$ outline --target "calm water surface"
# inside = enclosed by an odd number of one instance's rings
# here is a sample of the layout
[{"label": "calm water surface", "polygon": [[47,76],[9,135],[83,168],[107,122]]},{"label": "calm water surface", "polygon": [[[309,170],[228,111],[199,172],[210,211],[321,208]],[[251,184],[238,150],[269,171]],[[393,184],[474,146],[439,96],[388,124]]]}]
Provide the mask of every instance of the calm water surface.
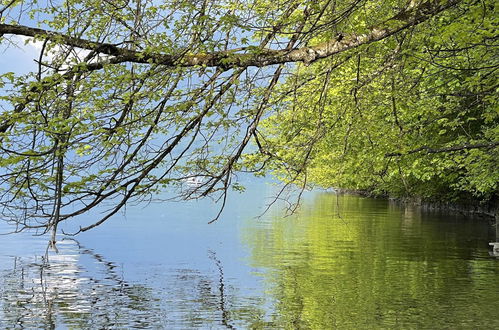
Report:
[{"label": "calm water surface", "polygon": [[[308,193],[300,213],[284,218],[278,208],[257,219],[273,190],[268,184],[252,183],[245,194],[233,196],[222,218],[213,225],[206,224],[218,211],[210,201],[154,204],[144,207],[130,207],[125,215],[119,216],[102,226],[71,239],[60,237],[58,254],[51,251],[45,259],[47,238],[24,235],[0,236],[0,328],[93,329],[152,328],[179,329],[202,328],[373,329],[401,328],[452,329],[499,329],[499,261],[488,255],[488,242],[496,240],[494,228],[486,221],[449,214],[425,213],[413,208],[402,208],[385,201],[320,192]],[[87,221],[98,215],[89,215]],[[7,231],[2,223],[0,229]]]}]

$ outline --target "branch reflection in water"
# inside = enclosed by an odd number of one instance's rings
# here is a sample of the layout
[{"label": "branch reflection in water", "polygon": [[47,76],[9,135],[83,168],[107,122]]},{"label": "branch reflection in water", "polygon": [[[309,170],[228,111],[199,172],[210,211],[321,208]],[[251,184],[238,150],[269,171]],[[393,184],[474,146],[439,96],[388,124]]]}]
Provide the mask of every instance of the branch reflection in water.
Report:
[{"label": "branch reflection in water", "polygon": [[[205,271],[189,269],[171,269],[161,274],[151,269],[151,274],[156,285],[146,282],[131,282],[126,280],[123,266],[110,261],[98,253],[85,247],[73,239],[64,239],[58,243],[59,254],[52,253],[46,257],[27,258],[13,257],[12,269],[0,270],[0,328],[9,327],[31,328],[35,327],[50,328],[68,327],[72,328],[194,328],[208,326],[214,327],[235,328],[242,324],[260,324],[264,315],[260,300],[242,298],[235,286],[225,282],[223,264],[212,249],[208,250],[208,258],[211,263],[210,269]],[[237,326],[231,321],[231,316],[238,322]]]},{"label": "branch reflection in water", "polygon": [[[122,326],[141,327],[148,327],[160,322],[159,307],[151,289],[141,285],[127,283],[119,272],[119,267],[93,251],[82,247],[77,241],[65,239],[59,243],[60,253],[51,255],[47,258],[36,258],[31,262],[15,256],[13,269],[2,274],[2,284],[1,301],[3,316],[0,320],[0,324],[8,326],[53,328],[57,325],[63,324],[75,327],[92,327],[103,326],[118,327]],[[89,260],[94,269],[88,269],[83,266]]]},{"label": "branch reflection in water", "polygon": [[[488,222],[440,212],[425,212],[417,208],[403,208],[388,201],[327,194],[314,194],[294,217],[283,218],[278,210],[258,220],[234,218],[210,227],[198,225],[191,211],[170,220],[141,214],[134,220],[118,222],[105,230],[80,239],[84,246],[73,240],[61,240],[58,254],[50,252],[48,260],[33,256],[45,252],[46,242],[35,237],[4,236],[0,241],[0,328],[74,328],[78,329],[123,328],[183,329],[200,328],[248,328],[252,329],[297,328],[368,328],[376,329],[399,328],[445,328],[452,327],[498,329],[497,304],[499,289],[497,260],[489,255],[488,244],[497,238]],[[139,220],[148,219],[148,226]]]},{"label": "branch reflection in water", "polygon": [[228,318],[229,314],[226,308],[225,286],[224,282],[224,278],[223,267],[221,261],[216,257],[216,253],[210,250],[209,253],[210,258],[214,261],[219,272],[219,288],[220,300],[219,307],[220,305],[220,310],[222,313],[222,324],[228,328],[232,329],[236,328],[230,324]]}]

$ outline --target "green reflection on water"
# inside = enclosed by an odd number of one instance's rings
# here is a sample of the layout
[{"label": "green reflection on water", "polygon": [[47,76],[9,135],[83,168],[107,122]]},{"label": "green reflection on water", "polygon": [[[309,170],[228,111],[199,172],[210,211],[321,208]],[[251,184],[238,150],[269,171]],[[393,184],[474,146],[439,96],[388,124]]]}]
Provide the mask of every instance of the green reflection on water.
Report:
[{"label": "green reflection on water", "polygon": [[245,240],[251,250],[251,265],[264,270],[263,275],[272,310],[270,317],[272,326],[282,328],[311,328],[318,329],[341,328],[417,328],[440,329],[445,328],[484,329],[499,328],[499,262],[488,256],[487,247],[492,231],[488,222],[447,215],[427,214],[409,208],[403,209],[386,201],[321,193],[295,217],[283,218],[278,215],[261,221],[258,226],[250,225],[244,234]]}]

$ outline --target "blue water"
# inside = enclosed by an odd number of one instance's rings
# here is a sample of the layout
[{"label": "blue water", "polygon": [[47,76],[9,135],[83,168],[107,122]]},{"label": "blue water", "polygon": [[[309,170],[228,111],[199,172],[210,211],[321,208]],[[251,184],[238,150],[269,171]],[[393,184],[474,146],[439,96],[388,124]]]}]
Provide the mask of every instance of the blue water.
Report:
[{"label": "blue water", "polygon": [[[258,218],[277,189],[261,180],[248,182],[245,194],[233,193],[221,218],[213,224],[207,224],[218,212],[218,206],[209,200],[176,203],[170,202],[128,207],[126,213],[116,216],[101,226],[74,237],[58,236],[58,253],[46,250],[48,238],[24,233],[0,237],[0,328],[93,329],[150,328],[154,329],[229,328],[431,328],[432,324],[450,328],[499,328],[496,304],[499,300],[499,262],[488,254],[488,242],[494,239],[494,231],[487,221],[446,214],[430,214],[393,205],[387,201],[319,192],[306,192],[303,206],[296,215],[284,219],[280,205]],[[89,221],[96,219],[94,214],[82,220]],[[66,225],[64,230],[70,230],[75,225]]]},{"label": "blue water", "polygon": [[[248,182],[248,192],[242,195],[236,192],[230,195],[229,202],[220,219],[211,224],[207,224],[218,212],[220,206],[209,199],[186,202],[167,202],[127,207],[126,213],[116,216],[101,226],[74,237],[58,236],[58,253],[50,251],[46,257],[48,237],[25,233],[0,236],[0,271],[4,277],[1,281],[0,324],[4,327],[64,327],[68,326],[85,327],[178,327],[216,326],[222,323],[219,299],[236,295],[245,304],[249,305],[262,294],[261,278],[254,275],[260,271],[248,265],[248,249],[240,242],[240,234],[247,221],[259,221],[255,218],[263,212],[266,201],[263,197],[271,187],[261,182]],[[96,213],[81,220],[89,222],[98,218]],[[67,232],[78,227],[70,224],[63,227]],[[3,222],[0,228],[3,232],[9,231]],[[223,296],[220,292],[220,285],[224,285]]]}]

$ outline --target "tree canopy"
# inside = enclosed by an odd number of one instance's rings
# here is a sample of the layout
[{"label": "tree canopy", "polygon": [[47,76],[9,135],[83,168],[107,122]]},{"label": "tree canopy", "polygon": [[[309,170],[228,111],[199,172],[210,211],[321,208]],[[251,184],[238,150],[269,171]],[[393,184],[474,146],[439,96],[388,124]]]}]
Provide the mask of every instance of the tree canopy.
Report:
[{"label": "tree canopy", "polygon": [[[243,189],[233,178],[239,172],[265,173],[270,170],[288,182],[313,183],[324,186],[344,186],[382,191],[399,190],[401,181],[405,190],[421,194],[423,185],[438,177],[438,186],[488,195],[497,190],[497,172],[494,167],[498,144],[496,91],[497,85],[497,14],[494,1],[437,0],[347,1],[183,0],[160,2],[149,0],[75,0],[45,1],[1,0],[0,4],[0,43],[3,48],[26,42],[36,44],[40,50],[36,58],[37,70],[23,74],[2,69],[0,109],[0,202],[4,219],[17,225],[17,231],[32,228],[52,232],[54,242],[58,224],[104,204],[108,211],[92,225],[79,228],[81,233],[106,221],[129,203],[148,199],[163,188],[175,189],[179,198],[196,198],[212,195],[224,205],[228,189]],[[196,189],[182,190],[184,180],[194,176],[204,179]]]},{"label": "tree canopy", "polygon": [[[483,1],[466,3],[433,19],[379,42],[358,47],[356,51],[344,54],[341,65],[336,66],[325,60],[311,68],[298,68],[295,76],[284,83],[283,89],[293,91],[282,98],[283,107],[265,125],[274,152],[284,159],[285,166],[277,164],[276,169],[286,178],[298,177],[302,181],[321,185],[365,190],[372,193],[399,196],[416,196],[439,201],[489,201],[498,197],[499,172],[497,167],[499,138],[498,123],[498,90],[497,13],[495,3]],[[289,164],[294,164],[291,173]]]}]

